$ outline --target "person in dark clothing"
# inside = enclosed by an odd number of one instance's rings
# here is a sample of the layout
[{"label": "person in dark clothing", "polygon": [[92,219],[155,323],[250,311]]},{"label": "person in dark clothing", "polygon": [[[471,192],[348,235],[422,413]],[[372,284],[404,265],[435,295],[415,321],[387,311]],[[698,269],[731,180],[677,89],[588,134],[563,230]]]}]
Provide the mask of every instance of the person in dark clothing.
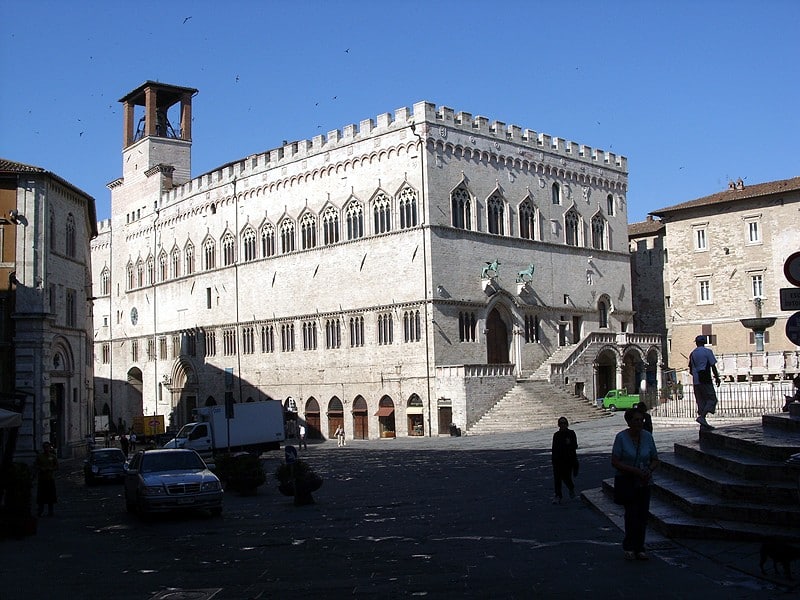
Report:
[{"label": "person in dark clothing", "polygon": [[48,516],[53,516],[53,506],[57,501],[57,494],[55,482],[55,473],[58,469],[58,461],[51,443],[45,442],[41,453],[37,454],[34,465],[36,470],[38,483],[37,492],[38,516],[43,516],[45,504],[48,508]]},{"label": "person in dark clothing", "polygon": [[569,423],[565,416],[558,419],[559,430],[553,434],[551,459],[553,468],[554,484],[554,491],[553,504],[560,504],[562,500],[562,483],[567,487],[571,499],[575,494],[573,479],[573,473],[577,474],[577,449],[578,445],[576,433],[569,429]]},{"label": "person in dark clothing", "polygon": [[640,402],[633,408],[638,408],[643,414],[644,419],[643,424],[643,429],[648,432],[652,434],[653,432],[653,427],[651,415],[647,411],[647,406],[645,402]]}]

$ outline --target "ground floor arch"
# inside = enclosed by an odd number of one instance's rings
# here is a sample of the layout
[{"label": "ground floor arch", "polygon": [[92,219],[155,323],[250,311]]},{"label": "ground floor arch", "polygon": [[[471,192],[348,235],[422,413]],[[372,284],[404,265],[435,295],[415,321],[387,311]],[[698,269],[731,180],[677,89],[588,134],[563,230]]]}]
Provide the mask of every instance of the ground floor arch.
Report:
[{"label": "ground floor arch", "polygon": [[328,439],[333,438],[336,429],[341,426],[344,430],[344,414],[343,405],[341,401],[337,396],[333,396],[329,401],[327,414],[328,418]]},{"label": "ground floor arch", "polygon": [[496,306],[488,313],[486,321],[486,337],[487,359],[487,364],[504,364],[509,363],[510,351],[510,324],[505,320]]},{"label": "ground floor arch", "polygon": [[424,415],[422,399],[416,394],[412,394],[407,403],[406,409],[408,430],[407,432],[409,436],[424,436],[425,432],[424,423]]},{"label": "ground floor arch", "polygon": [[310,439],[323,439],[321,428],[320,407],[318,401],[312,397],[306,403],[304,413],[307,430],[307,437]]},{"label": "ground floor arch", "polygon": [[353,439],[369,439],[369,420],[367,403],[363,396],[359,395],[354,399],[352,412],[353,420]]},{"label": "ground floor arch", "polygon": [[396,436],[395,413],[395,407],[392,398],[386,395],[380,399],[379,403],[378,410],[375,414],[378,418],[378,430],[381,438],[392,438]]}]

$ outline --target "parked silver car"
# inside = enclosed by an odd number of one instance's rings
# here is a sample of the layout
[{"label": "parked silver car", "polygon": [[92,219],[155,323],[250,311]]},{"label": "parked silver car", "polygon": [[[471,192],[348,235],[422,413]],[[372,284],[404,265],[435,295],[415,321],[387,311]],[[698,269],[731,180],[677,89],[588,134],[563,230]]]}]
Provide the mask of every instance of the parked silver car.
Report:
[{"label": "parked silver car", "polygon": [[126,507],[129,512],[149,513],[167,511],[177,509],[208,509],[214,517],[222,514],[223,492],[219,478],[207,468],[206,464],[196,451],[188,449],[157,449],[137,452],[130,461],[125,473],[124,490]]},{"label": "parked silver car", "polygon": [[115,448],[102,448],[91,451],[85,460],[83,466],[84,480],[87,486],[102,481],[122,481],[125,474],[124,468],[126,463],[126,457],[122,450]]}]

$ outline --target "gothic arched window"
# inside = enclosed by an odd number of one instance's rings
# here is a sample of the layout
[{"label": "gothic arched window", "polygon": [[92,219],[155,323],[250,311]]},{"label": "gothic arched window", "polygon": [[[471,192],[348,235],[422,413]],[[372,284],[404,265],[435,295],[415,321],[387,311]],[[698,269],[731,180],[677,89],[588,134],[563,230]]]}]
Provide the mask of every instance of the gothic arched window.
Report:
[{"label": "gothic arched window", "polygon": [[487,214],[488,232],[493,234],[504,235],[504,199],[498,194],[494,194],[487,200]]},{"label": "gothic arched window", "polygon": [[463,187],[457,187],[451,194],[451,208],[452,226],[460,229],[471,230],[471,199],[467,190]]},{"label": "gothic arched window", "polygon": [[316,248],[316,218],[312,213],[306,212],[300,219],[301,241],[301,250]]},{"label": "gothic arched window", "polygon": [[400,229],[404,229],[416,226],[418,221],[417,212],[417,193],[411,188],[406,185],[399,195]]},{"label": "gothic arched window", "polygon": [[535,208],[530,200],[527,199],[522,202],[519,208],[519,229],[521,238],[533,240],[536,239],[536,213]]},{"label": "gothic arched window", "polygon": [[565,241],[567,245],[575,246],[579,246],[579,225],[580,221],[579,216],[574,209],[570,209],[565,215],[564,219],[565,221]]},{"label": "gothic arched window", "polygon": [[322,214],[323,238],[324,245],[330,245],[339,242],[339,222],[338,211],[332,206],[328,206]]},{"label": "gothic arched window", "polygon": [[346,210],[347,228],[347,239],[350,240],[361,238],[364,234],[364,224],[363,207],[360,202],[353,200],[348,205]]},{"label": "gothic arched window", "polygon": [[373,202],[374,227],[373,234],[379,234],[391,231],[391,205],[389,197],[382,193],[381,193],[376,196]]}]

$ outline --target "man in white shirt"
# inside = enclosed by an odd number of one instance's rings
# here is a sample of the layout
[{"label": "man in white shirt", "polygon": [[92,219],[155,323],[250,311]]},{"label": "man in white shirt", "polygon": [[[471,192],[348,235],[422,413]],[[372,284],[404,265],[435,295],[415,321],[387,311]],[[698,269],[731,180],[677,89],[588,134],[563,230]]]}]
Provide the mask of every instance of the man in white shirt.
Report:
[{"label": "man in white shirt", "polygon": [[715,429],[706,421],[706,415],[715,413],[717,402],[716,388],[712,382],[712,372],[717,388],[721,382],[716,366],[716,359],[712,351],[705,347],[706,336],[700,335],[695,338],[696,347],[689,355],[689,369],[693,379],[693,389],[698,410],[698,416],[696,420],[700,425],[702,430],[708,430]]}]

